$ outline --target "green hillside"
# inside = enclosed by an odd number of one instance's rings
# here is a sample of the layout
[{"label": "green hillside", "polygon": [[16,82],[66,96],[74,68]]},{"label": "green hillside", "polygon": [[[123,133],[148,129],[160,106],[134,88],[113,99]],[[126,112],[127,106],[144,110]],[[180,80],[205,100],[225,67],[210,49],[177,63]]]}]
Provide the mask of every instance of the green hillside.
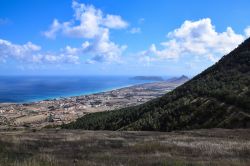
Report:
[{"label": "green hillside", "polygon": [[97,130],[152,130],[167,131],[187,129],[210,128],[215,128],[219,127],[226,128],[250,128],[250,39],[247,39],[244,43],[227,55],[223,57],[220,61],[192,79],[183,85],[168,93],[162,97],[152,100],[144,104],[137,106],[113,111],[89,114],[79,119],[75,122],[62,126],[62,128]]}]

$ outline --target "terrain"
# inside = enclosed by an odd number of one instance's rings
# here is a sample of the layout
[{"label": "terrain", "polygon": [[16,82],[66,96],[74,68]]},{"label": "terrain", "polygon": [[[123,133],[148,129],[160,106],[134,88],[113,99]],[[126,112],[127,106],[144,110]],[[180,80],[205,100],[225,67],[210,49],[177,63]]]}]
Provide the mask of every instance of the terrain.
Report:
[{"label": "terrain", "polygon": [[104,112],[89,114],[79,119],[75,122],[62,126],[62,128],[71,129],[105,130],[136,130],[167,131],[191,129],[210,128],[250,128],[250,38],[249,38],[227,55],[221,58],[221,60],[184,84],[178,87],[174,90],[158,98],[149,101],[140,105],[107,112]]},{"label": "terrain", "polygon": [[134,76],[136,77],[132,77],[131,79],[138,80],[145,80],[158,81],[163,81],[164,79],[162,77],[158,76]]},{"label": "terrain", "polygon": [[246,166],[250,166],[250,129],[237,129],[233,130],[219,129],[183,131],[167,132],[144,132],[140,131],[136,132],[128,131],[94,131],[72,130],[54,130],[36,130],[30,131],[26,130],[12,131],[0,131],[0,166],[34,166],[67,166],[72,165],[76,166],[85,165],[109,165],[136,165],[140,166],[151,165],[164,165],[168,166],[193,165],[204,165],[235,166],[241,165]]},{"label": "terrain", "polygon": [[187,81],[189,78],[178,77],[180,78],[174,78],[170,80],[163,81],[143,84],[131,86],[114,90],[93,94],[80,96],[76,96],[67,98],[62,98],[51,100],[45,100],[36,102],[19,104],[10,104],[6,103],[0,104],[0,127],[33,127],[40,128],[49,125],[58,125],[71,122],[78,118],[90,113],[117,109],[126,107],[133,106],[144,103],[150,100],[161,96]]}]

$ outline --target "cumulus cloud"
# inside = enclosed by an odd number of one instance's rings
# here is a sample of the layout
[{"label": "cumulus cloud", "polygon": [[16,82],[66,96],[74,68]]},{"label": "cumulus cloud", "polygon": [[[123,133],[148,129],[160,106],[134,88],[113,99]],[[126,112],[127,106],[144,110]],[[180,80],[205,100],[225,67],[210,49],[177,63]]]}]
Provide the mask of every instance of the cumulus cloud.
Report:
[{"label": "cumulus cloud", "polygon": [[38,51],[42,48],[41,47],[30,42],[25,43],[27,44],[20,45],[14,44],[9,41],[0,39],[0,56],[4,59],[9,57],[13,57],[17,59],[21,59],[26,58],[26,56]]},{"label": "cumulus cloud", "polygon": [[42,64],[44,63],[49,64],[61,64],[63,63],[68,64],[66,63],[71,64],[78,64],[79,62],[79,57],[74,55],[61,53],[59,54],[46,53],[44,54],[38,54],[34,55],[30,58],[33,58],[31,59],[33,63],[37,63]]},{"label": "cumulus cloud", "polygon": [[[62,23],[62,33],[70,37],[89,38],[93,38],[99,34],[101,28],[100,25],[102,21],[103,17],[102,15],[103,15],[101,10],[95,8],[94,6],[90,5],[81,4],[73,0],[72,7],[75,13],[74,16],[74,21]],[[79,21],[80,23],[77,25],[76,26],[75,21]]]},{"label": "cumulus cloud", "polygon": [[44,34],[47,38],[51,38],[52,39],[56,38],[56,33],[60,30],[62,26],[61,25],[58,21],[59,20],[55,19],[54,20],[48,31],[44,32]]},{"label": "cumulus cloud", "polygon": [[247,37],[250,37],[250,26],[249,26],[245,29],[245,33]]},{"label": "cumulus cloud", "polygon": [[109,31],[108,29],[104,29],[104,32],[99,36],[91,43],[83,43],[83,52],[89,52],[93,54],[94,54],[92,61],[101,62],[105,62],[103,61],[110,62],[119,62],[120,60],[120,56],[122,53],[127,47],[126,45],[120,46],[109,40]]},{"label": "cumulus cloud", "polygon": [[91,54],[92,56],[92,58],[88,59],[85,63],[92,64],[96,62],[120,62],[121,60],[120,56],[121,56],[122,53],[126,48],[128,46],[124,45],[120,46],[109,40],[109,30],[107,29],[103,29],[103,33],[90,42],[89,41],[85,41],[81,46],[82,47],[75,48],[68,46],[66,46],[66,48],[64,50],[65,53],[74,55]]},{"label": "cumulus cloud", "polygon": [[0,57],[1,61],[6,62],[9,58],[14,59],[25,62],[32,63],[78,63],[79,57],[76,56],[68,53],[67,52],[63,53],[56,54],[46,53],[42,53],[41,51],[41,47],[30,42],[26,42],[28,43],[22,45],[18,44],[14,44],[9,41],[1,39],[0,40]]},{"label": "cumulus cloud", "polygon": [[104,28],[113,29],[120,29],[128,27],[128,23],[122,19],[120,15],[103,14],[103,13],[100,9],[96,9],[93,5],[88,5],[80,3],[76,2],[78,1],[73,1],[72,3],[72,7],[74,11],[74,16],[73,20],[65,22],[60,23],[57,19],[54,20],[48,31],[44,32],[44,35],[49,38],[55,38],[58,33],[60,32],[64,35],[71,37],[85,38],[92,39],[101,34]]},{"label": "cumulus cloud", "polygon": [[104,14],[100,9],[96,9],[93,5],[87,5],[79,3],[76,1],[72,1],[72,7],[74,11],[74,15],[72,20],[64,22],[60,22],[55,18],[47,31],[43,33],[46,37],[51,39],[55,39],[59,33],[65,36],[72,37],[77,37],[81,38],[85,40],[80,47],[72,47],[68,45],[63,49],[57,52],[42,51],[40,46],[34,44],[30,42],[23,44],[14,44],[9,41],[0,39],[0,61],[4,62],[10,58],[21,61],[31,63],[44,64],[42,63],[51,64],[70,63],[77,64],[80,60],[80,56],[88,54],[92,56],[92,58],[88,59],[86,63],[105,62],[119,62],[122,52],[126,49],[126,45],[119,45],[111,41],[109,33],[111,29],[122,29],[127,27],[128,23],[121,18],[121,16],[108,14]]},{"label": "cumulus cloud", "polygon": [[122,53],[126,47],[124,46],[120,46],[114,42],[110,41],[109,33],[110,29],[122,29],[128,27],[128,23],[122,19],[119,15],[104,14],[101,10],[96,8],[92,5],[88,5],[80,3],[73,1],[72,3],[72,7],[74,11],[74,15],[73,20],[65,22],[60,23],[57,19],[54,20],[48,31],[44,32],[44,35],[49,38],[56,38],[57,34],[60,33],[65,36],[71,37],[75,37],[89,40],[82,43],[82,47],[72,49],[69,45],[65,49],[66,52],[76,55],[77,54],[90,54],[93,56],[90,62],[114,61],[118,61],[119,57]]},{"label": "cumulus cloud", "polygon": [[109,28],[119,29],[126,28],[128,25],[128,23],[124,21],[121,17],[121,16],[112,15],[108,14],[106,17],[106,18],[103,19],[102,22],[103,25]]},{"label": "cumulus cloud", "polygon": [[179,57],[181,53],[182,48],[174,41],[170,41],[167,43],[162,43],[166,48],[165,48],[161,50],[157,49],[157,48],[154,43],[150,46],[148,50],[140,52],[139,54],[139,58],[141,62],[146,62],[148,64],[154,61],[160,60],[163,59],[169,59],[173,60],[179,58]]},{"label": "cumulus cloud", "polygon": [[[217,32],[214,25],[212,25],[210,18],[207,18],[196,21],[185,21],[181,26],[181,27],[174,30],[167,34],[168,41],[161,43],[162,49],[157,49],[155,45],[153,45],[147,50],[140,53],[143,56],[153,56],[157,59],[177,59],[181,56],[187,55],[201,56],[205,57],[213,62],[215,62],[224,54],[228,53],[244,40],[247,37],[244,35],[235,33],[233,29],[229,27],[223,32]],[[245,32],[247,34],[249,33],[249,29],[246,29]]]}]

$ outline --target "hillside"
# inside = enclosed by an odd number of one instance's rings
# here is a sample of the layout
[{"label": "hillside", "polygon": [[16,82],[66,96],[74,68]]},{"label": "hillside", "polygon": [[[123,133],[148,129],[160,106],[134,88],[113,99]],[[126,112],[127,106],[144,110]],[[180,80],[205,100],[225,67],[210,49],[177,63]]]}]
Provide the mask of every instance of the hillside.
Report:
[{"label": "hillside", "polygon": [[205,129],[184,131],[166,132],[160,132],[142,131],[138,132],[122,131],[115,132],[111,131],[94,131],[72,130],[59,130],[55,129],[45,130],[31,130],[21,131],[16,130],[8,131],[0,129],[0,165],[3,166],[101,166],[115,166],[119,165],[126,166],[250,166],[250,160],[249,156],[250,152],[250,129],[239,129],[235,130],[221,129]]},{"label": "hillside", "polygon": [[210,128],[215,128],[219,127],[224,128],[250,128],[250,39],[248,39],[240,45],[240,46],[224,57],[218,62],[181,86],[159,98],[150,101],[144,104],[135,107],[131,107],[113,111],[89,114],[68,125],[63,125],[61,128],[97,130],[152,130],[167,131],[187,129]]}]

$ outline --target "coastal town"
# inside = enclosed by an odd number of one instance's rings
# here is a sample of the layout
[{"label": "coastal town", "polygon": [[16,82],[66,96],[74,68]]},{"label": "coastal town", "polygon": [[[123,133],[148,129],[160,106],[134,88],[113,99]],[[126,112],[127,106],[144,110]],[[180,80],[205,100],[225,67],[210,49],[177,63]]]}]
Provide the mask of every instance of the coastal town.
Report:
[{"label": "coastal town", "polygon": [[87,114],[95,112],[108,111],[126,107],[138,105],[146,102],[150,100],[161,96],[167,93],[188,80],[188,78],[184,76],[170,79],[169,80],[156,82],[152,83],[147,83],[123,88],[89,95],[77,96],[66,98],[61,98],[49,100],[45,100],[36,102],[28,103],[17,104],[13,103],[4,103],[0,104],[0,127],[36,127],[41,128],[41,127],[58,125],[71,122]]}]

